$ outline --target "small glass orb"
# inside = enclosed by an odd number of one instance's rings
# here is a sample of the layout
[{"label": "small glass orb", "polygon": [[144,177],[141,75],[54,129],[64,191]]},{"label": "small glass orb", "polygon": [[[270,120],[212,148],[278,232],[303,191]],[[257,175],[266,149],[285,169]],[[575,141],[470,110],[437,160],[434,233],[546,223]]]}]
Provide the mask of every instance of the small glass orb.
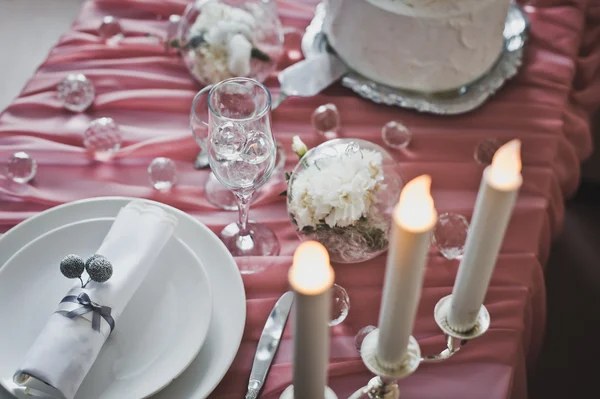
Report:
[{"label": "small glass orb", "polygon": [[359,330],[354,339],[355,345],[356,348],[359,353],[361,352],[361,347],[365,337],[374,330],[376,329],[376,327],[371,325],[368,325]]},{"label": "small glass orb", "polygon": [[460,214],[452,213],[444,213],[439,216],[435,228],[433,236],[433,242],[443,256],[447,259],[460,259],[464,252],[464,248],[468,234],[469,224],[466,218]]},{"label": "small glass orb", "polygon": [[174,161],[165,157],[157,157],[149,165],[147,170],[151,184],[156,189],[160,191],[169,191],[177,182],[177,168]]},{"label": "small glass orb", "polygon": [[35,177],[37,170],[37,162],[27,152],[15,152],[9,159],[7,169],[7,176],[14,182],[23,184],[29,182]]},{"label": "small glass orb", "polygon": [[337,138],[340,127],[340,114],[335,104],[330,103],[328,104],[322,105],[315,109],[311,117],[311,122],[316,132],[327,139],[327,140]]},{"label": "small glass orb", "polygon": [[168,50],[173,47],[174,44],[176,44],[179,25],[180,27],[181,16],[176,14],[172,14],[169,18],[165,38],[165,50]]},{"label": "small glass orb", "polygon": [[103,19],[98,31],[99,37],[107,42],[107,44],[117,44],[124,36],[122,28],[119,20],[112,16],[105,16]]},{"label": "small glass orb", "polygon": [[245,147],[241,155],[241,157],[244,161],[255,164],[260,164],[266,160],[271,156],[272,142],[270,138],[265,133],[257,131],[250,132],[246,139]]},{"label": "small glass orb", "polygon": [[478,143],[475,149],[474,156],[475,161],[480,164],[486,166],[491,164],[495,153],[506,141],[495,138],[486,138]]},{"label": "small glass orb", "polygon": [[412,137],[411,133],[406,126],[396,121],[390,121],[384,125],[381,131],[383,142],[389,147],[395,149],[401,149],[405,148],[410,144]]},{"label": "small glass orb", "polygon": [[349,312],[350,306],[350,299],[348,294],[346,290],[342,287],[337,284],[334,284],[331,289],[331,297],[332,301],[331,305],[331,318],[329,324],[332,327],[338,325],[343,322],[346,318]]},{"label": "small glass orb", "polygon": [[247,162],[240,159],[237,159],[227,163],[226,172],[228,176],[230,181],[235,182],[236,185],[243,187],[251,187],[260,171],[260,168],[256,165],[252,163]]},{"label": "small glass orb", "polygon": [[83,144],[87,150],[95,154],[96,158],[103,160],[109,158],[119,150],[121,146],[121,135],[119,127],[115,121],[109,117],[104,117],[92,120],[83,135]]},{"label": "small glass orb", "polygon": [[233,160],[240,157],[241,153],[244,149],[246,141],[246,136],[242,130],[242,128],[233,122],[227,122],[220,126],[219,126],[216,132],[212,135],[211,140],[212,149],[219,158],[226,160]]},{"label": "small glass orb", "polygon": [[58,96],[64,107],[73,112],[84,112],[93,103],[95,96],[95,89],[91,81],[82,73],[73,73],[67,75],[59,84],[57,87]]}]

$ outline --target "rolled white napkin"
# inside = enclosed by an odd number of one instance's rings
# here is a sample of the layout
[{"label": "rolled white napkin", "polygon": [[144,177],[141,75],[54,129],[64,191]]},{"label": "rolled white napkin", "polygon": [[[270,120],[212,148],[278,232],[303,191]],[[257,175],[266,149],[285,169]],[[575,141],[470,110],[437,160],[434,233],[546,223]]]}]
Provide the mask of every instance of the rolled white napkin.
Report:
[{"label": "rolled white napkin", "polygon": [[[176,217],[159,207],[135,200],[121,209],[97,253],[106,257],[113,265],[113,273],[110,279],[103,283],[90,282],[84,290],[79,283],[65,294],[76,296],[83,292],[87,294],[93,302],[111,308],[111,315],[118,329],[118,319],[129,301],[151,268],[155,260],[171,236],[177,223]],[[54,313],[26,355],[22,365],[14,375],[15,383],[28,388],[35,395],[48,397],[72,399],[95,361],[103,345],[110,334],[110,326],[102,319],[100,332],[93,330],[91,323],[93,312],[69,319],[62,314]],[[69,310],[79,307],[76,303],[61,304],[58,308]]]}]

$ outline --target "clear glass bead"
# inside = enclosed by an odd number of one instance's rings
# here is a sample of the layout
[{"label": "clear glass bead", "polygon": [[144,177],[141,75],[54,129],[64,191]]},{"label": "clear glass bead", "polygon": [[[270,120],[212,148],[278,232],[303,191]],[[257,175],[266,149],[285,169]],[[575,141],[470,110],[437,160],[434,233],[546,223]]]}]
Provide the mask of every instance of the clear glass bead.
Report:
[{"label": "clear glass bead", "polygon": [[171,49],[175,43],[176,45],[178,32],[179,25],[180,27],[181,16],[176,14],[172,14],[169,18],[165,38],[165,50]]},{"label": "clear glass bead", "polygon": [[486,138],[478,143],[475,149],[474,156],[475,161],[480,164],[486,166],[491,164],[495,153],[502,145],[506,143],[506,140],[503,140],[495,138]]},{"label": "clear glass bead", "polygon": [[73,73],[67,75],[59,84],[57,88],[58,96],[64,107],[69,110],[75,112],[81,112],[86,110],[93,103],[95,96],[95,89],[91,81],[82,73]]},{"label": "clear glass bead", "polygon": [[406,126],[396,121],[390,121],[384,125],[381,132],[384,143],[389,147],[395,149],[401,149],[405,148],[411,143],[412,135]]},{"label": "clear glass bead", "polygon": [[342,323],[346,318],[349,312],[350,306],[350,299],[348,294],[346,290],[342,287],[337,284],[334,284],[331,289],[331,297],[332,301],[331,305],[331,318],[328,326],[335,326]]},{"label": "clear glass bead", "polygon": [[246,141],[246,135],[241,130],[241,128],[232,122],[227,122],[218,127],[217,131],[211,136],[211,144],[217,157],[224,160],[233,160],[240,157],[242,151],[243,151]]},{"label": "clear glass bead", "polygon": [[469,224],[466,218],[460,214],[452,213],[444,213],[439,216],[435,228],[433,236],[433,242],[443,256],[448,259],[460,259],[464,252],[464,248],[468,234]]},{"label": "clear glass bead", "polygon": [[263,132],[256,131],[250,133],[246,139],[245,146],[241,156],[244,161],[256,164],[260,164],[270,157],[272,148],[271,139]]},{"label": "clear glass bead", "polygon": [[259,167],[255,164],[251,163],[238,159],[227,163],[225,167],[228,178],[232,182],[237,186],[242,187],[251,187],[260,171]]},{"label": "clear glass bead", "polygon": [[101,39],[105,40],[107,44],[112,45],[116,45],[124,36],[124,34],[119,20],[112,16],[105,16],[103,19],[98,31],[98,34]]},{"label": "clear glass bead", "polygon": [[37,162],[30,155],[25,152],[16,152],[9,159],[7,167],[7,176],[16,183],[20,183],[22,184],[27,183],[35,177],[37,170]]},{"label": "clear glass bead", "polygon": [[87,150],[95,154],[96,158],[102,160],[109,158],[119,150],[121,146],[121,135],[119,127],[115,121],[109,117],[103,117],[91,121],[83,135],[84,137],[83,144]]},{"label": "clear glass bead", "polygon": [[335,104],[330,103],[328,104],[322,105],[315,109],[311,117],[311,122],[316,132],[327,139],[332,139],[337,138],[340,127],[340,114]]},{"label": "clear glass bead", "polygon": [[359,330],[355,336],[354,340],[355,344],[355,346],[358,352],[361,352],[361,347],[364,340],[366,336],[374,330],[376,329],[376,327],[371,325],[368,325]]},{"label": "clear glass bead", "polygon": [[169,191],[177,182],[177,168],[174,161],[165,157],[157,157],[149,165],[147,171],[151,183],[154,188],[160,191]]}]

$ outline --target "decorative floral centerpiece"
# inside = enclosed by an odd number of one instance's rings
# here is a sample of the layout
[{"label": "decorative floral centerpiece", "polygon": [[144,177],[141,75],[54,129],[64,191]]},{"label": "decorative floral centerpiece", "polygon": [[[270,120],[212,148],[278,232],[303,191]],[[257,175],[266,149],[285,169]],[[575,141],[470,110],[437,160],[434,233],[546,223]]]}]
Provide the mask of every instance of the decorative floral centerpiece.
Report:
[{"label": "decorative floral centerpiece", "polygon": [[275,67],[283,47],[283,31],[272,1],[251,0],[198,0],[194,3],[189,5],[181,19],[177,40],[172,42],[170,46],[180,48],[183,57],[192,75],[202,84],[213,84],[232,77],[250,77],[262,82]]},{"label": "decorative floral centerpiece", "polygon": [[321,242],[328,250],[333,261],[345,263],[354,263],[368,260],[384,252],[388,246],[388,235],[390,230],[392,209],[398,200],[401,188],[400,178],[396,171],[396,164],[392,157],[382,148],[370,142],[358,139],[338,139],[328,141],[315,148],[308,150],[298,137],[294,137],[293,149],[301,158],[299,163],[288,177],[287,203],[288,211],[301,240],[310,239]]}]

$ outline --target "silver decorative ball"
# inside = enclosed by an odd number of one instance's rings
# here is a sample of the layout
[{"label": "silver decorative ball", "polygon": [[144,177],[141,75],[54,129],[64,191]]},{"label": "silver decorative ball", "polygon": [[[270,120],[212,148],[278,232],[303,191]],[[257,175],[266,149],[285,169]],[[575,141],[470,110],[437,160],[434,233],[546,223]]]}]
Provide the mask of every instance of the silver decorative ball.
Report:
[{"label": "silver decorative ball", "polygon": [[94,254],[89,257],[88,258],[85,262],[85,265],[86,271],[92,261],[96,258],[99,257],[103,257],[102,255],[98,254]]},{"label": "silver decorative ball", "polygon": [[85,268],[84,260],[80,256],[73,254],[69,254],[63,258],[63,259],[60,263],[60,270],[63,275],[68,278],[72,279],[81,277],[82,274]]},{"label": "silver decorative ball", "polygon": [[86,270],[92,281],[100,283],[107,282],[105,281],[109,280],[113,273],[112,265],[108,259],[101,255],[94,255],[90,262],[86,266]]}]

